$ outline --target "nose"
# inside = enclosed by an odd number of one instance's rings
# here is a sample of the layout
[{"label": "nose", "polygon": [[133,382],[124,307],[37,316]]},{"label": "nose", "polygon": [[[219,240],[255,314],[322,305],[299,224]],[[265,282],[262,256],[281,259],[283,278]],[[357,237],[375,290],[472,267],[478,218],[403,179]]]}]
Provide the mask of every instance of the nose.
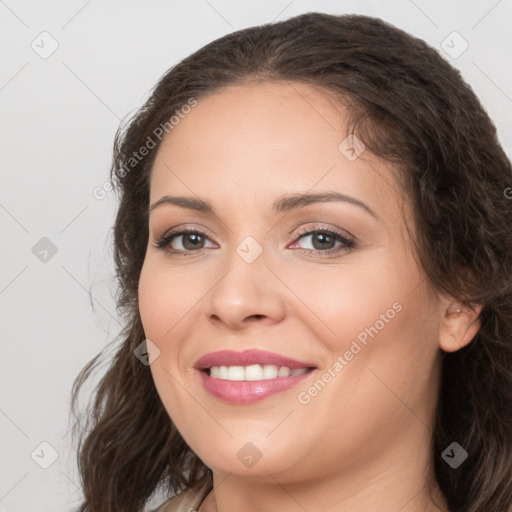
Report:
[{"label": "nose", "polygon": [[262,253],[255,261],[249,263],[234,252],[228,269],[213,288],[207,303],[207,313],[210,321],[218,325],[222,324],[230,329],[241,330],[257,322],[266,325],[271,325],[279,322],[285,317],[285,299],[283,286],[273,271],[268,268],[266,259]]}]

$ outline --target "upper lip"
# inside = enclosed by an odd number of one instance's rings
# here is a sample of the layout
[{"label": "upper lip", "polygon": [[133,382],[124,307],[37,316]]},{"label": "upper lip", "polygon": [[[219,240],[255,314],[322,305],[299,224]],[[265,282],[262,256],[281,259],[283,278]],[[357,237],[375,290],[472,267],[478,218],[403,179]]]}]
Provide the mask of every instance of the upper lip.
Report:
[{"label": "upper lip", "polygon": [[216,366],[246,366],[255,364],[283,366],[291,369],[308,368],[313,368],[316,366],[311,363],[298,361],[276,353],[255,349],[251,349],[240,352],[229,350],[223,350],[207,354],[199,358],[195,363],[194,368],[202,370]]}]

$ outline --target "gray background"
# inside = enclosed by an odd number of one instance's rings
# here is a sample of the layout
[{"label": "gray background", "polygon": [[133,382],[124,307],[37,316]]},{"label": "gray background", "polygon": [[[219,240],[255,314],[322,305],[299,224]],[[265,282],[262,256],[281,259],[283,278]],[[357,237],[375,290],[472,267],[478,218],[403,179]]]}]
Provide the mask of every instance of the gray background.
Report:
[{"label": "gray background", "polygon": [[[465,76],[498,127],[500,141],[510,157],[512,153],[512,66],[512,0],[458,2],[415,0],[377,1],[273,1],[195,0],[186,2],[98,0],[46,1],[0,0],[0,103],[1,157],[0,220],[2,229],[0,291],[1,314],[0,427],[0,512],[42,511],[49,512],[69,511],[79,501],[80,489],[68,427],[69,401],[72,382],[79,370],[119,332],[120,325],[115,313],[111,234],[116,204],[116,196],[103,187],[107,180],[114,134],[120,120],[139,107],[158,78],[173,64],[215,38],[240,28],[290,17],[308,11],[367,14],[381,17],[430,43]],[[46,470],[40,466],[52,462],[52,447],[59,456]]]}]

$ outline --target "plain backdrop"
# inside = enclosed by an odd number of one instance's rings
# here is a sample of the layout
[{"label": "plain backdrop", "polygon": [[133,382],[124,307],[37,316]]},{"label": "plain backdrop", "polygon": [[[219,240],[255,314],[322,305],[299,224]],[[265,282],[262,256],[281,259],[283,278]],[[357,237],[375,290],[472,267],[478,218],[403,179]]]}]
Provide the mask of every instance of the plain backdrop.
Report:
[{"label": "plain backdrop", "polygon": [[117,335],[121,326],[115,310],[111,234],[117,198],[106,188],[114,135],[121,119],[134,112],[142,103],[157,80],[172,65],[210,41],[240,28],[283,19],[308,11],[366,14],[379,17],[427,41],[458,69],[477,94],[497,127],[500,140],[510,158],[512,151],[512,0],[448,1],[444,0],[332,1],[266,0],[262,1],[208,0],[175,1],[95,0],[44,1],[38,0],[0,0],[0,98],[1,162],[0,219],[2,231],[0,289],[1,318],[0,423],[0,512],[70,512],[80,499],[80,488],[68,422],[71,385],[79,370]]}]

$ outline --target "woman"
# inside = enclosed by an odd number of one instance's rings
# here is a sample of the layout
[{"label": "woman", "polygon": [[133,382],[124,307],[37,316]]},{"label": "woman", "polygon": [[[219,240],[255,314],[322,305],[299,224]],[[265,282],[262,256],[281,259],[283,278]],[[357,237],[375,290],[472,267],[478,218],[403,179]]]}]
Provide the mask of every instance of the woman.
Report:
[{"label": "woman", "polygon": [[[512,240],[511,165],[497,139],[495,127],[462,76],[425,43],[388,24],[367,16],[308,13],[280,22],[242,30],[213,41],[176,65],[159,81],[145,105],[117,135],[111,179],[121,198],[115,225],[115,261],[119,284],[118,307],[127,322],[116,354],[98,388],[80,439],[78,462],[85,492],[80,512],[139,512],[159,491],[170,498],[157,511],[195,510],[210,512],[271,510],[501,512],[512,510]],[[98,361],[99,355],[80,373],[73,390],[74,398]]]}]

